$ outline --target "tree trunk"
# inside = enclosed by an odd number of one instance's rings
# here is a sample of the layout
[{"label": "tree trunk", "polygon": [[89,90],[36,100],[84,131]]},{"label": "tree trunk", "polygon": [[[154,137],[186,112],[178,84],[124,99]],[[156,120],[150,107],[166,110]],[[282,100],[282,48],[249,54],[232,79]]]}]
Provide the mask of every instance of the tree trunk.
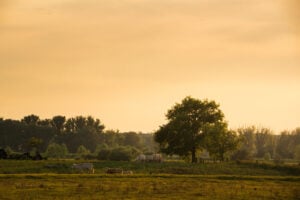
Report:
[{"label": "tree trunk", "polygon": [[194,146],[192,149],[192,163],[197,163],[196,153],[196,149]]}]

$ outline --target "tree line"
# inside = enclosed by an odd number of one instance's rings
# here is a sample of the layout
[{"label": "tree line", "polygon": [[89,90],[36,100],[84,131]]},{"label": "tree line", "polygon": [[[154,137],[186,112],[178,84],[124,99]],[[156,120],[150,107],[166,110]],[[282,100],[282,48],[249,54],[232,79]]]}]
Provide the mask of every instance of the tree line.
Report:
[{"label": "tree line", "polygon": [[108,152],[112,159],[120,160],[131,159],[141,152],[153,152],[157,151],[157,146],[153,139],[153,135],[133,132],[121,132],[117,130],[105,130],[105,127],[98,118],[96,119],[91,116],[79,116],[70,118],[60,115],[55,116],[50,119],[40,119],[38,115],[30,114],[32,115],[25,116],[20,120],[6,119],[0,118],[0,147],[5,149],[8,153],[19,152],[43,152],[47,156],[60,158],[70,155],[89,157],[104,159],[103,152]]},{"label": "tree line", "polygon": [[190,158],[192,162],[197,162],[197,160],[203,158],[203,152],[209,153],[210,157],[222,161],[232,159],[247,160],[257,158],[263,158],[267,160],[273,159],[278,161],[284,159],[295,159],[300,161],[300,127],[292,131],[284,131],[279,135],[274,135],[270,129],[264,128],[258,128],[254,126],[250,127],[241,128],[237,130],[230,130],[226,121],[223,113],[220,109],[218,104],[214,101],[195,99],[191,97],[186,97],[179,103],[177,103],[166,113],[167,123],[161,126],[155,133],[155,141],[159,143],[161,151],[168,155],[181,155],[179,156]]},{"label": "tree line", "polygon": [[279,161],[285,159],[294,159],[300,161],[300,128],[290,131],[283,131],[279,135],[275,135],[271,129],[253,126],[241,128],[234,130],[229,129],[223,113],[215,101],[203,100],[195,99],[191,97],[186,97],[180,103],[176,103],[172,108],[168,110],[166,115],[167,123],[160,126],[158,130],[153,133],[122,132],[114,130],[106,130],[100,119],[96,119],[91,116],[79,116],[70,118],[60,115],[55,116],[50,119],[42,119],[38,116],[33,114],[24,117],[20,120],[6,119],[0,118],[0,148],[4,149],[10,154],[18,152],[41,152],[46,156],[50,158],[65,158],[69,156],[77,158],[81,158],[107,160],[131,160],[139,154],[155,153],[159,152],[163,153],[167,156],[179,156],[193,162],[197,162],[204,158],[216,159],[221,161],[230,160],[246,160],[257,159],[274,160]]}]

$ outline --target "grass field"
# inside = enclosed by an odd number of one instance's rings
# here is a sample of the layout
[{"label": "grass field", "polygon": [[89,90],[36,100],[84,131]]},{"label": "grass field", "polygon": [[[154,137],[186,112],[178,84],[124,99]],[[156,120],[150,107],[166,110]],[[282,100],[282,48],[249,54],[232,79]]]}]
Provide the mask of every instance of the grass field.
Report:
[{"label": "grass field", "polygon": [[300,199],[300,177],[282,177],[228,176],[178,175],[109,175],[94,175],[54,174],[49,175],[41,174],[32,174],[23,175],[0,175],[0,199]]},{"label": "grass field", "polygon": [[[43,161],[22,161],[0,160],[0,199],[115,199],[292,199],[300,199],[300,183],[299,166],[269,165],[265,164],[245,163],[238,164],[232,163],[191,164],[182,162],[150,163],[145,164],[129,162],[103,162],[97,161],[93,162],[95,167],[95,174],[76,174],[72,171],[71,166],[74,160],[67,160],[59,161],[55,160]],[[105,174],[105,170],[110,167],[120,167],[126,170],[133,170],[135,175],[109,175]]]}]

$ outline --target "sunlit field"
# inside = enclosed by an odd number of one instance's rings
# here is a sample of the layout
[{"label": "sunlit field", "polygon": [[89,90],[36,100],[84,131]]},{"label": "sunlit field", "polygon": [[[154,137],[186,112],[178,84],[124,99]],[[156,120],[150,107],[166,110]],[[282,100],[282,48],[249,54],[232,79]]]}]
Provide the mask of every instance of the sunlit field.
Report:
[{"label": "sunlit field", "polygon": [[36,174],[20,175],[0,175],[0,199],[142,199],[238,199],[299,199],[300,195],[299,186],[300,188],[300,177],[257,176],[215,176],[193,175],[98,175],[88,175],[62,174],[58,175]]},{"label": "sunlit field", "polygon": [[48,0],[0,0],[0,200],[120,200],[124,199],[209,200],[300,200],[300,52],[300,0]]},{"label": "sunlit field", "polygon": [[[103,162],[97,161],[93,162],[95,169],[95,174],[86,174],[74,172],[71,167],[72,163],[81,161],[67,160],[31,161],[22,161],[0,160],[0,199],[300,199],[300,167],[297,165],[284,165],[245,163],[223,163],[193,164],[181,162],[149,163],[121,162]],[[109,175],[104,172],[110,167],[117,167],[127,170],[131,170],[135,173],[132,175],[123,175],[121,174]]]}]

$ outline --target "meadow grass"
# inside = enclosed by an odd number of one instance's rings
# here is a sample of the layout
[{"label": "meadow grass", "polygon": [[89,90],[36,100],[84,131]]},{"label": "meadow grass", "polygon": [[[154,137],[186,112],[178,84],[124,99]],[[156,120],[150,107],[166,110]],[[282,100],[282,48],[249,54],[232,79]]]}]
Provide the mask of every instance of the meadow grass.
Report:
[{"label": "meadow grass", "polygon": [[[94,164],[96,174],[79,174],[72,171],[71,167],[73,163],[83,162],[87,161],[61,160],[28,161],[6,160],[0,160],[0,199],[81,199],[168,199],[282,199],[300,199],[300,183],[299,166],[280,165],[249,163],[223,163],[193,164],[181,162],[147,163],[100,161],[88,161]],[[109,175],[105,174],[106,169],[115,167],[122,168],[125,170],[131,170],[135,173],[132,175]]]},{"label": "meadow grass", "polygon": [[184,174],[207,175],[247,175],[282,176],[289,176],[293,175],[300,176],[300,165],[279,165],[263,163],[247,162],[236,163],[234,162],[212,163],[202,164],[195,164],[183,162],[174,162],[152,163],[125,162],[111,161],[101,161],[93,160],[95,161],[55,160],[45,160],[41,161],[21,160],[0,160],[0,174],[13,174],[36,173],[54,173],[63,174],[74,173],[71,167],[73,163],[86,162],[93,162],[96,174],[103,174],[109,168],[121,168],[125,170],[131,170],[136,174]]},{"label": "meadow grass", "polygon": [[168,174],[154,175],[105,175],[98,174],[94,175],[62,174],[12,174],[8,175],[0,175],[0,199],[300,199],[300,177],[256,176],[234,176],[192,175],[172,175]]}]

